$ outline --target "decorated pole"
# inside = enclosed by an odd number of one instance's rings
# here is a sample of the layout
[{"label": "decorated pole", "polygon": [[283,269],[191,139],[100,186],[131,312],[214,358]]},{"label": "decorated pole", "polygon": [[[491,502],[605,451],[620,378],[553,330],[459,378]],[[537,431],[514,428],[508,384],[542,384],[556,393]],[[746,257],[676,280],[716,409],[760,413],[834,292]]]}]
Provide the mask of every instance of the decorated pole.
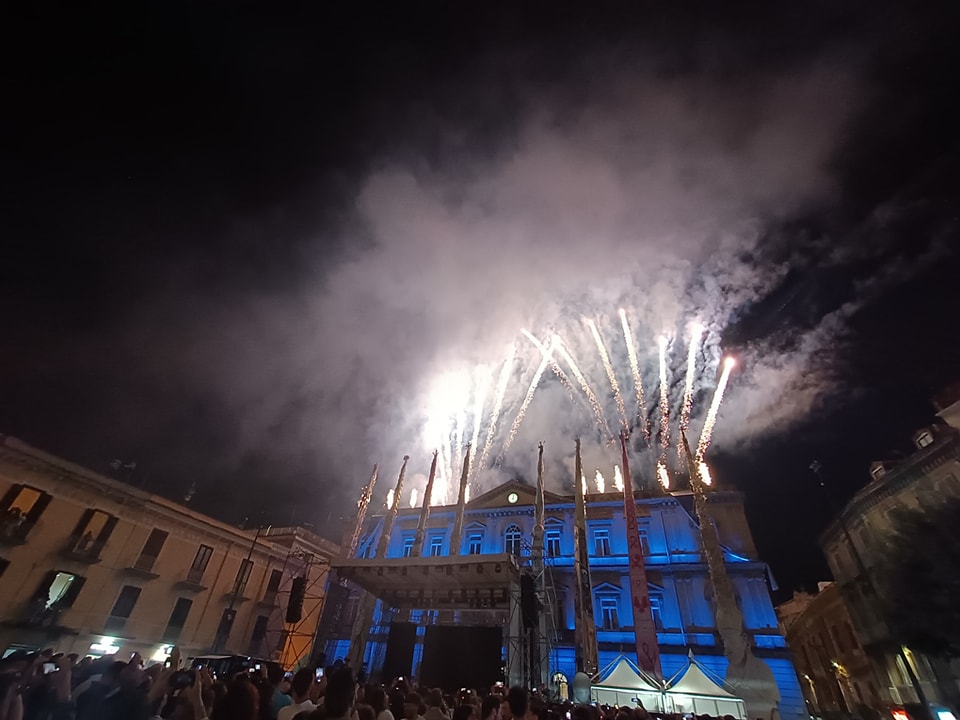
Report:
[{"label": "decorated pole", "polygon": [[[535,523],[533,535],[532,558],[536,594],[542,601],[546,601],[546,586],[544,552],[545,518],[543,442],[539,443],[537,484],[535,502]],[[547,640],[546,613],[541,611],[538,615],[538,621],[536,625],[536,638],[535,673],[531,674],[540,687],[546,687],[549,680],[548,654],[549,650]]]},{"label": "decorated pole", "polygon": [[468,483],[470,454],[471,452],[471,446],[468,442],[464,457],[462,471],[460,478],[459,490],[456,514],[452,534],[450,540],[450,555],[461,555],[463,525],[465,513],[466,495]]},{"label": "decorated pole", "polygon": [[378,464],[375,464],[370,478],[366,486],[365,486],[357,503],[357,511],[358,513],[356,522],[349,546],[346,553],[346,558],[353,558],[357,551],[361,535],[362,529],[369,506],[378,474]]},{"label": "decorated pole", "polygon": [[437,467],[438,451],[435,450],[424,495],[419,521],[411,554],[412,557],[419,557],[423,556],[425,537],[425,531],[430,512],[430,505]]},{"label": "decorated pole", "polygon": [[[372,594],[364,592],[361,597],[353,629],[349,654],[349,661],[355,671],[359,671],[362,665],[373,617],[376,599]],[[396,484],[392,504],[388,510],[384,520],[382,533],[377,547],[376,556],[379,560],[385,558],[389,544],[393,526],[398,513],[405,473],[409,456],[405,455],[401,467]]]},{"label": "decorated pole", "polygon": [[576,669],[592,678],[599,670],[598,651],[592,594],[592,585],[590,574],[585,501],[583,483],[583,474],[580,441],[577,437],[576,444],[575,476],[575,508],[574,531],[575,549],[574,562],[575,594],[575,621]]},{"label": "decorated pole", "polygon": [[714,595],[717,628],[728,662],[726,681],[744,701],[748,717],[770,717],[780,700],[779,689],[769,666],[754,655],[751,638],[745,629],[742,613],[737,603],[734,588],[726,568],[722,547],[714,524],[710,515],[700,464],[692,455],[685,432],[681,431],[681,439],[687,459],[701,542]]},{"label": "decorated pole", "polygon": [[656,630],[651,608],[645,566],[645,561],[639,535],[636,506],[627,450],[628,433],[624,430],[620,435],[622,456],[624,509],[628,546],[629,574],[638,667],[658,678],[662,678],[662,674]]}]

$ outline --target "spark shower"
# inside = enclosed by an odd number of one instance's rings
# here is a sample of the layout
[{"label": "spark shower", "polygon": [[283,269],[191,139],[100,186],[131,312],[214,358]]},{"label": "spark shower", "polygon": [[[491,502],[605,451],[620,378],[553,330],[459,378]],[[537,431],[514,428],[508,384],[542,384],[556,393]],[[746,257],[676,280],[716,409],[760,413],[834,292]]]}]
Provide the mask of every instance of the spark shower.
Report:
[{"label": "spark shower", "polygon": [[[670,370],[671,338],[665,333],[650,342],[648,350],[657,357],[657,403],[652,412],[647,406],[638,341],[625,309],[618,310],[620,333],[613,346],[604,338],[596,318],[582,317],[582,328],[587,346],[592,346],[603,372],[594,378],[585,374],[564,337],[551,329],[541,339],[528,329],[521,329],[518,338],[507,347],[502,362],[466,370],[444,372],[434,378],[429,396],[423,441],[428,448],[439,450],[439,461],[431,505],[447,504],[465,441],[470,440],[470,484],[483,470],[503,463],[548,369],[569,395],[571,402],[590,414],[598,438],[609,445],[615,438],[614,427],[640,431],[644,443],[656,458],[655,476],[665,489],[670,487],[669,451],[671,444]],[[685,335],[672,338],[674,345],[686,346],[683,389],[675,436],[688,430],[693,411],[698,354],[707,329],[696,322],[690,324]],[[728,356],[721,361],[722,371],[713,392],[700,435],[695,458],[704,478],[709,478],[705,458],[719,414],[720,405],[736,361]],[[517,384],[514,373],[524,344],[539,357],[526,388]],[[516,392],[521,399],[513,418],[503,415],[509,393]],[[614,348],[624,351],[628,362],[623,370],[624,386],[618,378]],[[599,467],[595,475],[595,490],[602,493],[606,487]],[[507,432],[494,461],[490,460],[500,432]],[[683,453],[677,452],[676,470],[686,471]],[[628,382],[633,385],[629,410],[625,394]],[[615,486],[620,487],[620,467],[614,466]],[[607,408],[601,397],[610,399]]]}]

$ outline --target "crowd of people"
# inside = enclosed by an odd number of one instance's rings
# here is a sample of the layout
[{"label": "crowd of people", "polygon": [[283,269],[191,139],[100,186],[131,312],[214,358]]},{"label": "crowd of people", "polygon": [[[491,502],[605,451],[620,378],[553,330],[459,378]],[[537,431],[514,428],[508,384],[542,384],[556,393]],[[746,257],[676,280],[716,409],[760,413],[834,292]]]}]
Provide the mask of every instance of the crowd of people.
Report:
[{"label": "crowd of people", "polygon": [[175,647],[169,662],[146,666],[137,654],[124,663],[113,656],[78,660],[75,655],[58,655],[48,651],[31,654],[20,651],[0,661],[0,720],[490,720],[674,720],[649,714],[641,707],[610,707],[551,701],[537,693],[529,694],[521,687],[506,688],[499,684],[483,692],[464,689],[455,695],[413,685],[401,677],[388,685],[358,684],[351,669],[340,662],[322,671],[304,667],[291,676],[272,663],[217,679],[208,668],[180,669],[181,659]]}]

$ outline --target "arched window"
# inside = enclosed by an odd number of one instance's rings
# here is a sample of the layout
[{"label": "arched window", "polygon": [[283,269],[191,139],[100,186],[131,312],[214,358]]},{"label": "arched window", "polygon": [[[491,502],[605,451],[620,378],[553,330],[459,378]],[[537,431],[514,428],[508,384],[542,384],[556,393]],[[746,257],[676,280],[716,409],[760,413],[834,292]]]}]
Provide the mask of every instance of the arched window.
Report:
[{"label": "arched window", "polygon": [[505,530],[504,537],[504,543],[505,552],[518,556],[521,554],[521,547],[522,533],[518,525],[511,525]]}]

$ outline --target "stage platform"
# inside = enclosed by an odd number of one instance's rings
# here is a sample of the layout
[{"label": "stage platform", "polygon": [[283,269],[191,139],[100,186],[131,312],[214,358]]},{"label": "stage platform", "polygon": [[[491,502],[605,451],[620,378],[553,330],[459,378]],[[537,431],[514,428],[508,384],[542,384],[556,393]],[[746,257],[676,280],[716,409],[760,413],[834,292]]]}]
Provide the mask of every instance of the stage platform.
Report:
[{"label": "stage platform", "polygon": [[520,571],[516,558],[509,554],[441,557],[416,557],[384,559],[340,559],[331,563],[331,568],[336,570],[341,578],[346,578],[381,600],[386,606],[400,610],[437,610],[510,609],[511,598],[515,603],[519,593]]}]

